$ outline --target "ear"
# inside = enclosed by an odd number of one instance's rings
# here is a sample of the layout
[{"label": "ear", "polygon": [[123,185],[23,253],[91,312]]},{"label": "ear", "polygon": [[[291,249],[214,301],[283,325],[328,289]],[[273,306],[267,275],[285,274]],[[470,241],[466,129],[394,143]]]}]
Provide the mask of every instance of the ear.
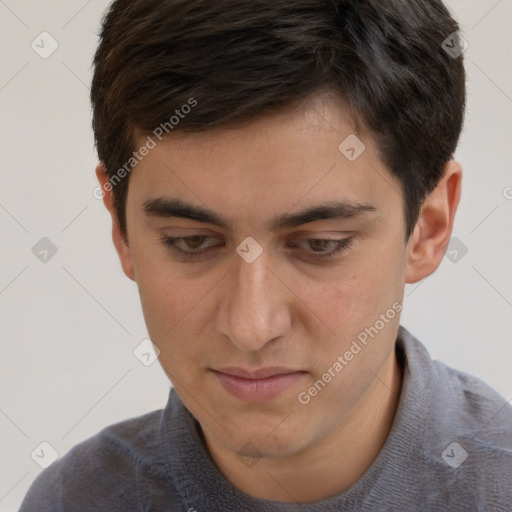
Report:
[{"label": "ear", "polygon": [[451,160],[444,166],[444,174],[437,186],[427,197],[423,203],[418,221],[408,243],[407,263],[405,283],[414,283],[432,274],[439,266],[443,258],[452,233],[454,218],[460,199],[462,176],[462,169],[458,162]]},{"label": "ear", "polygon": [[124,273],[135,282],[135,276],[134,267],[127,238],[121,230],[114,207],[114,198],[111,184],[108,180],[108,176],[103,164],[99,163],[96,168],[96,175],[101,187],[103,198],[103,202],[110,214],[112,219],[112,236],[113,242],[119,256]]}]

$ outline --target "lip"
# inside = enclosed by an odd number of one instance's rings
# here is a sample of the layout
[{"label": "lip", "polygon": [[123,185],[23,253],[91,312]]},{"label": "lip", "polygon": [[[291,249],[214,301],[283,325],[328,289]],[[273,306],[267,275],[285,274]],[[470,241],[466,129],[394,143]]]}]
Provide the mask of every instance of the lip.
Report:
[{"label": "lip", "polygon": [[248,370],[238,367],[230,367],[217,370],[211,370],[225,390],[235,397],[244,401],[259,402],[271,399],[286,390],[307,373],[303,371],[298,371],[293,369],[280,367],[271,367],[254,370]]}]

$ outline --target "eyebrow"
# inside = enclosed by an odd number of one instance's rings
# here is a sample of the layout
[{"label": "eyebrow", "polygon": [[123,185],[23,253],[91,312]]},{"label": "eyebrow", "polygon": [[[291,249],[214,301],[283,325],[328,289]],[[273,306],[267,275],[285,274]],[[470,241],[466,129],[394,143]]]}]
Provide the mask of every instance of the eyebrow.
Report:
[{"label": "eyebrow", "polygon": [[[376,208],[368,203],[352,202],[329,201],[324,203],[306,208],[298,212],[281,214],[270,220],[269,231],[276,231],[294,227],[320,220],[333,219],[342,220],[355,218],[369,212],[376,212]],[[227,229],[233,229],[233,224],[208,208],[201,207],[185,202],[180,199],[165,197],[158,197],[144,202],[142,209],[146,215],[167,218],[182,218],[210,224]]]}]

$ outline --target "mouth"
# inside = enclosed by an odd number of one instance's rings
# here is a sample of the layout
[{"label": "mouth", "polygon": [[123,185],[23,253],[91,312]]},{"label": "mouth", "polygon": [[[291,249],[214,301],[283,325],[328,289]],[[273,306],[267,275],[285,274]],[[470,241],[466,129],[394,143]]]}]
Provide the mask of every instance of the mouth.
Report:
[{"label": "mouth", "polygon": [[269,400],[283,392],[307,374],[305,371],[300,371],[288,368],[276,367],[271,367],[254,370],[248,370],[237,367],[230,367],[217,370],[212,370],[213,374],[228,393],[241,400],[252,402],[259,402]]}]

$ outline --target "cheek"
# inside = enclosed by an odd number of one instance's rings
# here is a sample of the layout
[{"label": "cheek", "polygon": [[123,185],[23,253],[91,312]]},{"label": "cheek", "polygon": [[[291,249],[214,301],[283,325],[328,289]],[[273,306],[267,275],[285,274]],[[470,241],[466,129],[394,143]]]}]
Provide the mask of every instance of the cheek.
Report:
[{"label": "cheek", "polygon": [[191,309],[190,303],[194,300],[194,289],[186,281],[176,265],[172,265],[158,249],[152,251],[141,249],[133,254],[134,265],[143,313],[148,331],[153,342],[159,346],[160,350],[164,349],[166,342],[185,319],[187,311]]},{"label": "cheek", "polygon": [[360,333],[371,326],[397,302],[401,302],[403,294],[403,278],[404,266],[402,260],[404,256],[391,249],[378,254],[374,253],[373,257],[361,258],[356,265],[350,266],[350,271],[342,269],[338,273],[334,272],[329,282],[325,282],[320,286],[312,286],[305,289],[304,296],[308,298],[306,303],[308,307],[318,318],[326,334],[326,342],[324,346],[327,352],[338,351],[349,345]]},{"label": "cheek", "polygon": [[196,384],[192,377],[195,376],[204,356],[204,350],[201,350],[200,341],[202,337],[200,331],[201,322],[198,318],[201,309],[196,304],[200,301],[199,290],[189,286],[172,273],[158,272],[158,266],[152,270],[142,275],[139,284],[140,298],[146,326],[150,338],[160,351],[158,360],[162,368],[178,391],[184,382],[186,390],[198,392],[199,380]]},{"label": "cheek", "polygon": [[137,280],[142,308],[146,325],[150,338],[161,351],[160,360],[167,368],[192,365],[193,358],[200,361],[205,355],[200,345],[205,336],[204,332],[210,312],[214,306],[212,301],[216,295],[215,290],[221,279],[221,271],[196,274],[198,267],[190,267],[197,270],[191,270],[170,261],[156,251],[151,254],[141,252],[135,260]]},{"label": "cheek", "polygon": [[[311,398],[311,403],[307,405],[308,421],[315,422],[315,418],[322,418],[324,429],[337,422],[354,406],[375,379],[375,375],[385,362],[393,346],[400,313],[402,296],[399,292],[403,286],[401,279],[402,267],[396,258],[389,256],[386,261],[383,256],[381,261],[362,262],[358,270],[353,269],[347,275],[321,287],[311,287],[307,305],[322,319],[324,337],[320,343],[315,343],[313,348],[314,360],[312,367],[314,371],[310,384],[302,390]],[[309,333],[311,340],[319,339],[318,329]],[[340,409],[339,400],[341,394],[344,398],[344,406]],[[317,384],[321,381],[329,383],[325,386]],[[316,327],[321,324],[317,320]]]}]

